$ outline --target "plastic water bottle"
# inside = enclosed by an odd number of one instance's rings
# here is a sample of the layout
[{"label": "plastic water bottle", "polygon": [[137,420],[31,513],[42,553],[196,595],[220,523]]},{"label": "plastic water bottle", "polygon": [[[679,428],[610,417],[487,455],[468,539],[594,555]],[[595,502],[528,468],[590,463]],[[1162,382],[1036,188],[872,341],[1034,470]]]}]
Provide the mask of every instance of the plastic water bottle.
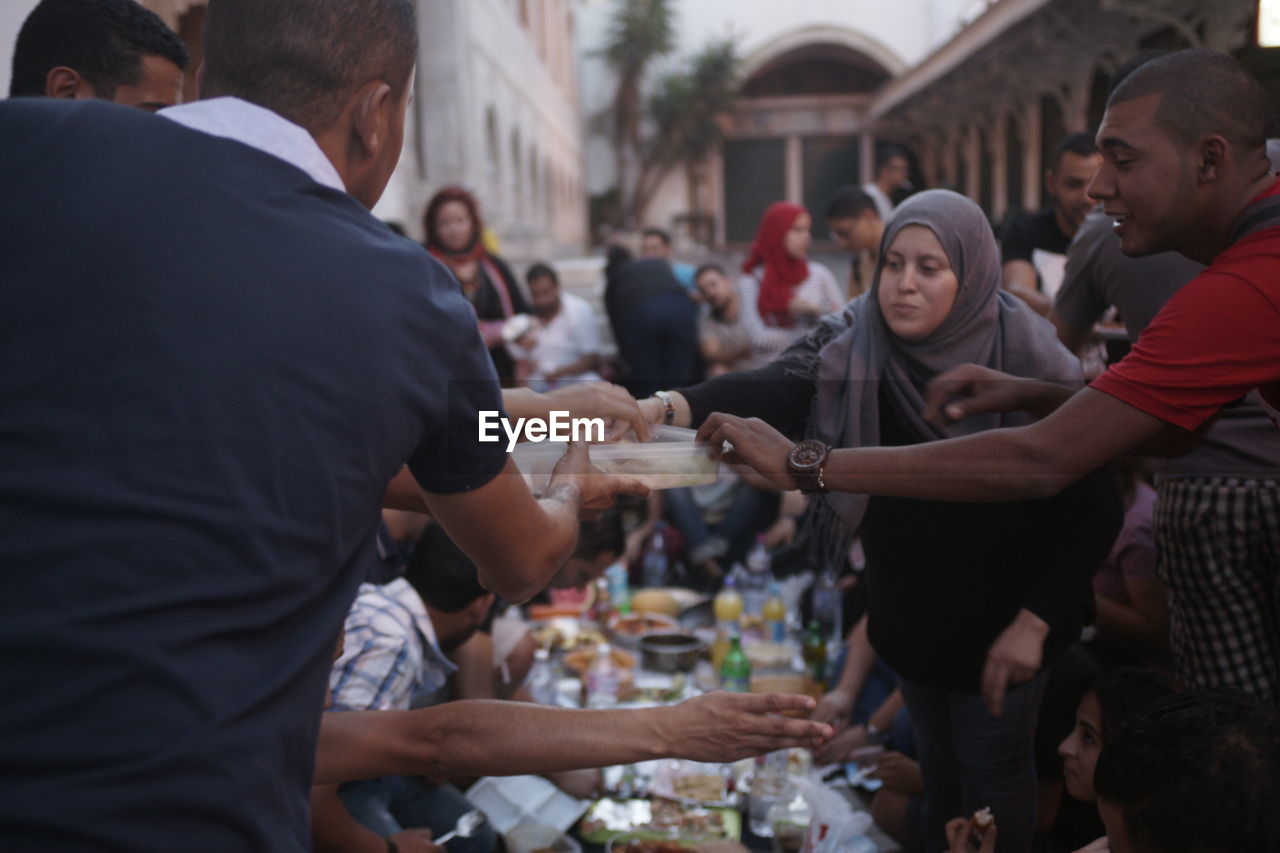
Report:
[{"label": "plastic water bottle", "polygon": [[660,521],[655,529],[650,547],[643,561],[643,578],[646,587],[661,587],[666,586],[668,578],[668,560],[665,549],[665,543],[663,531],[663,525]]},{"label": "plastic water bottle", "polygon": [[769,818],[770,811],[783,800],[786,792],[788,757],[789,750],[779,750],[755,758],[755,769],[750,785],[750,792],[748,800],[748,821],[750,830],[759,837],[772,837],[774,833],[773,825]]},{"label": "plastic water bottle", "polygon": [[762,612],[763,606],[772,578],[771,571],[771,559],[764,544],[765,536],[762,534],[757,537],[756,544],[747,557],[746,564],[747,570],[744,574],[740,589],[744,600],[744,609],[749,614],[759,616]]},{"label": "plastic water bottle", "polygon": [[599,643],[596,649],[596,655],[586,674],[588,706],[592,708],[609,708],[617,705],[620,676],[612,660],[611,646],[607,643]]},{"label": "plastic water bottle", "polygon": [[842,594],[837,585],[837,577],[835,571],[829,568],[820,573],[815,580],[812,596],[812,617],[819,622],[825,635],[829,640],[842,638]]},{"label": "plastic water bottle", "polygon": [[608,567],[605,571],[605,576],[608,580],[610,602],[615,612],[626,614],[629,610],[630,595],[628,575],[626,566],[621,562],[616,562]]},{"label": "plastic water bottle", "polygon": [[536,703],[547,705],[557,705],[557,685],[548,650],[544,648],[540,648],[535,651],[533,664],[527,679],[528,689]]}]

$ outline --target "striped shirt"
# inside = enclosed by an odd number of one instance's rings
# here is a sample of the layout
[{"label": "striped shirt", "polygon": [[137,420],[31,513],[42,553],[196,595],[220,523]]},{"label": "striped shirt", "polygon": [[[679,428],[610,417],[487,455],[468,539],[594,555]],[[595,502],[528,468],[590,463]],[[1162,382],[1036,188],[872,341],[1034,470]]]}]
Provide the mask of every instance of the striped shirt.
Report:
[{"label": "striped shirt", "polygon": [[441,653],[430,618],[420,597],[407,580],[401,578],[384,585],[362,584],[345,621],[345,649],[331,671],[332,710],[405,710],[416,706],[415,700],[436,696],[457,667]]}]

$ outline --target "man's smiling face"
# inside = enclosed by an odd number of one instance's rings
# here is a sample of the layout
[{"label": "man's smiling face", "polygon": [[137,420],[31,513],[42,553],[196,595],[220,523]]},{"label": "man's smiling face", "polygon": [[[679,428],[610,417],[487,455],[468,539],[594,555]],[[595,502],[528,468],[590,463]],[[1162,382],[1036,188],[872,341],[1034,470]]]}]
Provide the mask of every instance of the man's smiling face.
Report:
[{"label": "man's smiling face", "polygon": [[1104,211],[1116,220],[1122,251],[1128,256],[1139,256],[1177,249],[1196,226],[1197,179],[1193,152],[1176,144],[1155,121],[1162,95],[1154,94],[1114,104],[1108,108],[1097,134],[1097,142],[1104,161],[1089,187],[1089,195],[1103,204]]}]

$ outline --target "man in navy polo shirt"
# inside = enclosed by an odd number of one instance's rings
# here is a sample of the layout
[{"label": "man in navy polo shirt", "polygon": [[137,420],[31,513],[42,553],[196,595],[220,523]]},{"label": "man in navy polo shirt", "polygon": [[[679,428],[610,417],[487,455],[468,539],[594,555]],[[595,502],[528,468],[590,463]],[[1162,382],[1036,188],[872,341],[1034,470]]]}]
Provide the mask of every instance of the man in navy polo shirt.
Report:
[{"label": "man in navy polo shirt", "polygon": [[95,101],[74,104],[25,98],[0,104],[0,389],[0,685],[0,848],[18,850],[307,850],[307,796],[331,651],[376,538],[384,489],[406,461],[430,511],[476,563],[485,586],[516,601],[543,587],[574,546],[579,508],[631,484],[587,473],[585,449],[570,450],[542,500],[532,499],[500,443],[478,443],[477,410],[501,410],[500,391],[469,306],[444,268],[369,215],[398,160],[417,46],[412,0],[210,0],[205,22],[205,100],[155,116]]}]

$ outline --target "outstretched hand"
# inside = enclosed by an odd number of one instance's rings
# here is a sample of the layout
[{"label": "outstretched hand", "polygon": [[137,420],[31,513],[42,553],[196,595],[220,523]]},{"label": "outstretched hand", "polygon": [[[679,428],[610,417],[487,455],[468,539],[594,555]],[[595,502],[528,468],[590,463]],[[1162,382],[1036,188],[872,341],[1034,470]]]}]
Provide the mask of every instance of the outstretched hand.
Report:
[{"label": "outstretched hand", "polygon": [[962,364],[935,377],[926,385],[924,419],[941,427],[974,414],[994,412],[999,413],[1019,410],[1021,403],[1019,387],[1026,380],[975,364]]},{"label": "outstretched hand", "polygon": [[662,710],[670,723],[664,741],[674,745],[672,754],[686,759],[717,763],[730,762],[786,748],[816,748],[832,736],[832,728],[827,724],[781,716],[784,711],[808,715],[814,707],[814,700],[808,696],[784,694],[745,694],[714,691]]},{"label": "outstretched hand", "polygon": [[574,382],[549,392],[545,395],[552,409],[563,409],[569,411],[573,417],[602,418],[606,421],[606,440],[615,440],[630,430],[634,430],[639,440],[648,441],[651,435],[649,421],[641,412],[637,402],[625,388],[602,381]]},{"label": "outstretched hand", "polygon": [[[712,413],[697,432],[697,440],[708,442],[713,456],[735,464],[746,464],[783,491],[797,489],[797,483],[787,467],[787,459],[794,445],[792,441],[759,418],[745,418],[723,413]],[[724,447],[727,441],[730,447]]]},{"label": "outstretched hand", "polygon": [[1028,412],[1038,417],[1046,416],[1061,405],[1075,393],[1076,388],[1071,384],[1018,377],[975,364],[962,364],[939,375],[927,383],[923,418],[940,427],[979,413]]}]

